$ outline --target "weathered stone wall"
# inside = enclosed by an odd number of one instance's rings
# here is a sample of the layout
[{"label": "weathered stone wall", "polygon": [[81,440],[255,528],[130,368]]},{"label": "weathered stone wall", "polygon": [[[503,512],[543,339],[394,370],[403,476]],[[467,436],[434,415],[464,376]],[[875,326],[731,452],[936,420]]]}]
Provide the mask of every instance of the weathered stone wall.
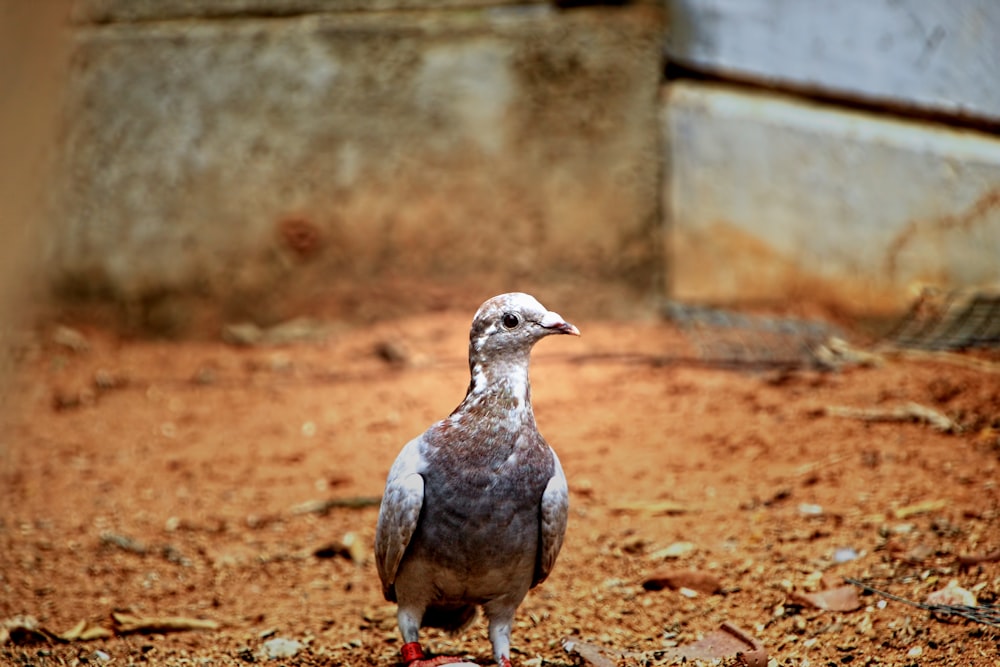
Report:
[{"label": "weathered stone wall", "polygon": [[929,123],[843,109],[714,84],[680,82],[670,85],[664,111],[664,134],[670,145],[669,209],[675,224],[671,252],[674,294],[681,299],[723,301],[799,296],[829,298],[863,311],[899,307],[913,298],[915,285],[953,286],[990,284],[1000,277],[1000,139]]},{"label": "weathered stone wall", "polygon": [[944,3],[933,0],[822,0],[807,3],[795,0],[666,0],[671,27],[667,34],[667,48],[673,61],[728,77],[820,95],[839,100],[865,102],[893,109],[920,111],[948,117],[1000,123],[1000,87],[985,82],[995,80],[1000,69],[1000,40],[992,38],[1000,32],[1000,6],[992,0],[964,0]]},{"label": "weathered stone wall", "polygon": [[[564,12],[540,5],[449,11],[326,12],[277,17],[177,18],[185,3],[92,3],[76,15],[103,22],[77,25],[62,171],[55,207],[61,231],[51,239],[51,256],[62,293],[107,295],[133,306],[140,320],[154,310],[175,320],[202,296],[222,304],[227,317],[273,319],[290,316],[306,302],[335,295],[341,304],[373,292],[407,306],[431,285],[461,287],[478,295],[504,289],[583,285],[584,294],[609,281],[648,291],[656,270],[660,149],[656,102],[660,78],[661,13],[650,7],[584,9]],[[152,21],[153,10],[164,11],[172,20]],[[119,10],[137,21],[115,21]]]},{"label": "weathered stone wall", "polygon": [[681,299],[726,301],[820,295],[859,310],[898,308],[914,297],[913,287],[923,284],[947,287],[1000,283],[1000,139],[1000,87],[988,83],[1000,78],[1000,40],[989,37],[1000,32],[1000,4],[989,0],[942,3],[931,1],[855,0],[800,2],[793,0],[667,0],[670,27],[666,41],[669,60],[701,75],[665,85],[662,128],[669,166],[664,192],[671,244],[670,257],[672,294]]},{"label": "weathered stone wall", "polygon": [[487,294],[513,289],[536,291],[547,301],[573,301],[579,314],[616,315],[649,307],[664,285],[672,297],[718,302],[821,294],[857,309],[897,307],[909,300],[914,282],[961,285],[1000,282],[1000,149],[1000,88],[993,86],[1000,64],[1000,3],[978,0],[952,5],[888,0],[659,0],[571,9],[514,0],[77,0],[72,12],[73,60],[60,137],[64,150],[50,189],[53,226],[46,243],[47,266],[59,294],[120,305],[130,323],[179,331],[201,310],[226,320],[274,321],[319,308],[336,315],[374,317],[453,302],[471,308]]}]

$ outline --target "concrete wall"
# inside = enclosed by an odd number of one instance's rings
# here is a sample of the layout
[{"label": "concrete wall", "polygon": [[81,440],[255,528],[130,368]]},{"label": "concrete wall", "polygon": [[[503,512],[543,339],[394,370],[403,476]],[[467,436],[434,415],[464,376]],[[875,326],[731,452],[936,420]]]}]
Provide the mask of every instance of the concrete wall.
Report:
[{"label": "concrete wall", "polygon": [[559,12],[545,5],[438,11],[327,12],[282,17],[176,18],[177,3],[162,3],[171,21],[148,21],[151,3],[92,2],[76,16],[111,19],[118,7],[143,21],[77,25],[60,188],[54,197],[61,232],[51,239],[51,256],[61,293],[108,296],[134,306],[137,317],[185,318],[183,300],[221,300],[226,316],[270,320],[289,316],[311,300],[337,295],[344,308],[361,308],[370,293],[408,307],[435,285],[482,294],[505,289],[576,285],[586,294],[610,280],[648,292],[657,269],[658,197],[661,177],[657,111],[662,14],[649,6]]},{"label": "concrete wall", "polygon": [[[1000,128],[1000,66],[1000,3],[984,0],[941,3],[930,0],[667,0],[670,23],[666,45],[669,60],[701,73],[703,78],[666,84],[663,101],[663,138],[669,166],[663,194],[670,231],[671,282],[677,298],[720,301],[818,295],[857,309],[901,308],[912,296],[915,283],[949,286],[1000,283],[1000,140],[981,128]],[[981,130],[948,127],[955,122]]]},{"label": "concrete wall", "polygon": [[697,82],[677,82],[666,89],[662,130],[671,155],[667,196],[674,229],[671,254],[675,296],[681,299],[723,301],[797,295],[836,299],[862,310],[901,306],[914,295],[907,287],[917,284],[976,285],[1000,280],[1000,139],[935,124],[841,109],[777,95]]},{"label": "concrete wall", "polygon": [[[824,295],[859,309],[902,306],[914,281],[964,285],[998,281],[1000,153],[987,129],[1000,127],[1000,43],[1000,3],[978,0],[943,5],[933,0],[661,0],[560,11],[550,3],[487,0],[77,0],[73,10],[73,65],[60,138],[65,149],[50,191],[54,225],[46,251],[58,293],[122,304],[129,321],[158,330],[179,330],[203,306],[223,318],[272,322],[325,305],[327,314],[370,317],[459,301],[471,308],[486,294],[512,289],[536,291],[548,301],[575,301],[579,313],[613,316],[650,303],[665,273],[674,297],[714,301]],[[664,80],[668,60],[700,74],[684,81]],[[954,120],[979,130],[949,128]]]},{"label": "concrete wall", "polygon": [[705,71],[850,100],[864,101],[1000,123],[1000,86],[993,85],[1000,74],[1000,4],[992,0],[961,0],[954,2],[924,0],[667,0],[671,28],[667,33],[666,48],[672,60]]}]

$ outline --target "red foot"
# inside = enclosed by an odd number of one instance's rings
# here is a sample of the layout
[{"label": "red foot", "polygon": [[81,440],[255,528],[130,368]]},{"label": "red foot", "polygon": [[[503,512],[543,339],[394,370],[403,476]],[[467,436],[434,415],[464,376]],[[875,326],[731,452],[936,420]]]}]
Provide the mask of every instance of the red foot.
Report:
[{"label": "red foot", "polygon": [[502,657],[498,667],[512,667],[511,662],[508,657]]},{"label": "red foot", "polygon": [[430,659],[426,659],[422,649],[418,642],[410,642],[402,645],[401,652],[404,664],[408,667],[437,667],[441,665],[462,662],[461,658],[450,656],[438,656]]}]

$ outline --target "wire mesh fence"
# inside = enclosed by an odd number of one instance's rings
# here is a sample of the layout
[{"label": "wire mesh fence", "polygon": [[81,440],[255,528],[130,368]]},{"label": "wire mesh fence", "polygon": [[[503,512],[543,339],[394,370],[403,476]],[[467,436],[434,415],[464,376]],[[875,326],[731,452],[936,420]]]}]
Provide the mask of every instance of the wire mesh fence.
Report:
[{"label": "wire mesh fence", "polygon": [[[773,315],[751,314],[707,306],[669,301],[663,305],[663,315],[678,326],[692,344],[699,359],[708,364],[748,369],[765,368],[802,368],[833,371],[846,363],[866,363],[872,356],[847,342],[848,336],[840,327],[823,321]],[[875,350],[894,349],[948,352],[977,349],[1000,348],[1000,288],[994,289],[964,289],[945,291],[926,290],[874,346]]]}]

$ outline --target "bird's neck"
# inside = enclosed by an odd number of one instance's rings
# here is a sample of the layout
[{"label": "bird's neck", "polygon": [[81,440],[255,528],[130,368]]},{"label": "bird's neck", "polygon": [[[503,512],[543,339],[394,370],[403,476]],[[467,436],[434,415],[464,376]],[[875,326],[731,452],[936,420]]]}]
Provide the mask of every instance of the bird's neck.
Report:
[{"label": "bird's neck", "polygon": [[470,360],[471,381],[465,398],[460,406],[456,409],[456,413],[475,413],[478,417],[514,426],[534,422],[530,391],[528,358],[526,354],[523,358],[515,357],[487,361],[473,356]]}]

